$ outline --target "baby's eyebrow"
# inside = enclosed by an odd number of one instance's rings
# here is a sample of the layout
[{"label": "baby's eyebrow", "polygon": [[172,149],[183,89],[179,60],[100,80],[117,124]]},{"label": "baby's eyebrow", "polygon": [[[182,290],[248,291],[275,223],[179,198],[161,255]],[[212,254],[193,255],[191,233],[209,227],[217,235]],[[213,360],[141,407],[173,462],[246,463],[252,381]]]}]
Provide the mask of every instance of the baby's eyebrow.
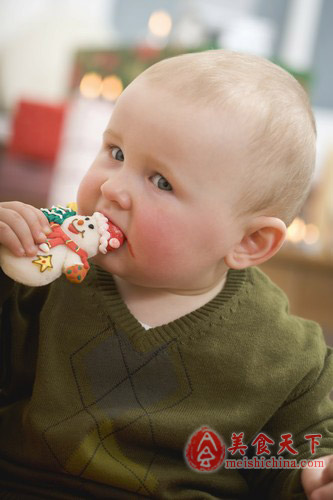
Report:
[{"label": "baby's eyebrow", "polygon": [[145,158],[150,164],[151,165],[162,174],[166,176],[171,182],[180,182],[180,181],[179,177],[175,171],[175,168],[170,167],[165,163],[150,155],[151,154],[147,154],[146,153]]},{"label": "baby's eyebrow", "polygon": [[104,131],[103,136],[104,138],[106,135],[110,135],[114,137],[115,138],[120,141],[121,139],[120,135],[119,135],[114,131],[110,128],[108,128]]}]

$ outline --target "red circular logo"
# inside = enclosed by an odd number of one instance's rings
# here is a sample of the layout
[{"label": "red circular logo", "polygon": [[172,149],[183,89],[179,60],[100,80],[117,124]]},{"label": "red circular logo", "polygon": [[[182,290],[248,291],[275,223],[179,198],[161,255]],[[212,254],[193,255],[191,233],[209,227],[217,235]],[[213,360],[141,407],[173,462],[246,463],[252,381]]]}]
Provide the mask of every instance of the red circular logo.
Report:
[{"label": "red circular logo", "polygon": [[223,463],[225,456],[225,446],[222,440],[218,434],[207,426],[203,426],[191,436],[186,446],[185,454],[187,462],[192,469],[203,472],[209,472],[217,470]]}]

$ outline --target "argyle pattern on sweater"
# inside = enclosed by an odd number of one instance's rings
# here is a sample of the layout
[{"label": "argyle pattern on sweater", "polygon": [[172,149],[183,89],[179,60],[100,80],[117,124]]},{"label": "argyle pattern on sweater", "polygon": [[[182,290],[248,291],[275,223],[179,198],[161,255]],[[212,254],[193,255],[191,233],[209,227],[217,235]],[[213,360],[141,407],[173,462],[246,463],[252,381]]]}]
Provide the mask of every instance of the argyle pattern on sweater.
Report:
[{"label": "argyle pattern on sweater", "polygon": [[0,488],[19,497],[52,494],[57,498],[197,498],[247,498],[255,493],[261,498],[305,499],[300,483],[299,471],[286,470],[236,471],[223,468],[208,475],[194,471],[185,463],[184,448],[193,431],[205,425],[217,431],[230,447],[232,433],[244,432],[244,443],[249,445],[258,432],[263,431],[278,443],[280,434],[291,432],[299,454],[297,458],[312,458],[303,433],[320,432],[323,437],[316,456],[333,453],[333,407],[328,395],[332,386],[333,364],[332,352],[325,344],[318,324],[289,315],[287,297],[257,268],[230,272],[224,289],[208,303],[189,314],[162,326],[145,330],[129,311],[119,294],[112,276],[94,265],[83,284],[75,285],[62,278],[46,287],[30,288],[15,284],[1,275],[2,312],[1,329]]}]

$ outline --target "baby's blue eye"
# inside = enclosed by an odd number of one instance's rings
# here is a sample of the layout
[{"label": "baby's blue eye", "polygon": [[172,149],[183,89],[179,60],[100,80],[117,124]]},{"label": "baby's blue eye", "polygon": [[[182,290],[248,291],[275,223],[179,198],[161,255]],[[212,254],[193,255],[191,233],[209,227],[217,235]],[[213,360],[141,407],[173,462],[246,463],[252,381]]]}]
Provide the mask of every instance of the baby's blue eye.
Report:
[{"label": "baby's blue eye", "polygon": [[122,150],[118,147],[114,146],[110,148],[112,157],[118,161],[124,161],[124,156]]},{"label": "baby's blue eye", "polygon": [[170,184],[164,177],[159,174],[156,174],[151,178],[154,185],[160,189],[163,190],[171,191],[172,190],[172,186]]}]

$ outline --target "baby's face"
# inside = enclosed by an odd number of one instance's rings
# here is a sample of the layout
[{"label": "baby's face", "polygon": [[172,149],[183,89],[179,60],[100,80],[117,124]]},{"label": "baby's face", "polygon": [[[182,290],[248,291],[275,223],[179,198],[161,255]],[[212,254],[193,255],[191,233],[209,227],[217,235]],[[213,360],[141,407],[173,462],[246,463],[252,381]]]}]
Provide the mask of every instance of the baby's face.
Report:
[{"label": "baby's face", "polygon": [[145,78],[140,78],[130,85],[118,100],[111,118],[104,134],[103,145],[94,162],[80,184],[78,195],[79,213],[87,215],[100,211],[122,229],[128,241],[117,251],[96,257],[97,263],[110,272],[139,285],[161,288],[198,291],[211,287],[219,281],[227,269],[223,259],[234,245],[242,239],[242,222],[233,215],[240,194],[239,175],[244,150],[237,136],[237,128],[229,117],[218,116],[212,107],[194,106],[182,102],[181,98],[174,97],[165,90],[149,83]]}]

